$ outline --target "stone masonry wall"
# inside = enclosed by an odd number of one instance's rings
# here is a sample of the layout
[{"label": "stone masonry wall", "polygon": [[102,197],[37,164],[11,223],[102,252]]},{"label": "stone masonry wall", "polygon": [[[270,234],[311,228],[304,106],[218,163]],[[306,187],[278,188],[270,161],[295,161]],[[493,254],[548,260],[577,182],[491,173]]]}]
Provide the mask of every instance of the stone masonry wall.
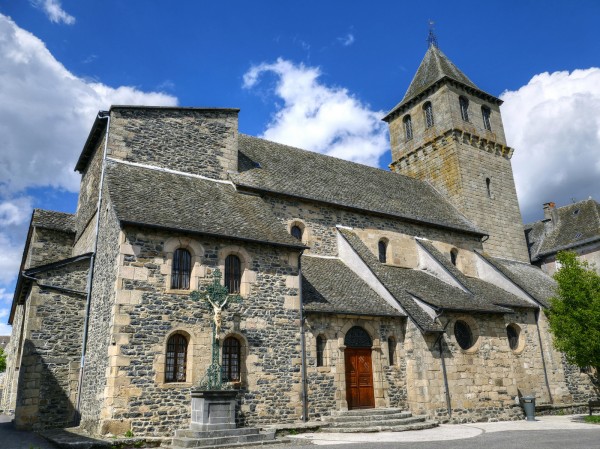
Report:
[{"label": "stone masonry wall", "polygon": [[[212,313],[208,306],[191,300],[188,291],[171,290],[168,282],[173,251],[179,247],[187,248],[193,255],[192,284],[202,286],[211,281],[214,268],[221,267],[227,254],[238,254],[244,266],[242,302],[229,304],[223,314],[223,327],[220,343],[230,334],[240,341],[242,348],[241,382],[235,386],[241,389],[237,420],[245,425],[293,422],[301,417],[300,333],[297,264],[298,254],[284,249],[258,244],[237,244],[216,238],[184,236],[180,234],[127,227],[124,232],[120,247],[116,302],[109,335],[102,335],[110,344],[108,351],[110,368],[105,393],[106,399],[101,411],[100,433],[122,434],[131,429],[136,435],[170,435],[175,429],[189,426],[190,388],[203,377],[211,359]],[[165,382],[165,355],[167,339],[175,333],[183,334],[188,340],[188,356],[185,382]]]},{"label": "stone masonry wall", "polygon": [[109,141],[109,157],[201,175],[217,179],[227,179],[227,171],[237,171],[237,139],[238,131],[237,110],[213,109],[129,108],[121,107],[111,109],[111,127]]},{"label": "stone masonry wall", "polygon": [[16,401],[16,392],[18,381],[22,341],[21,336],[24,324],[23,319],[25,306],[19,303],[16,307],[13,319],[11,335],[9,342],[4,350],[6,357],[6,363],[5,386],[2,398],[1,409],[6,413],[10,413],[14,412]]},{"label": "stone masonry wall", "polygon": [[109,366],[108,350],[111,339],[110,334],[110,324],[113,319],[119,245],[120,228],[113,209],[107,206],[109,198],[106,194],[106,201],[101,210],[98,250],[94,268],[94,273],[90,311],[85,368],[82,382],[81,413],[81,426],[94,434],[99,432],[99,423],[101,411],[105,403],[104,399],[107,375],[115,372],[114,367]]},{"label": "stone masonry wall", "polygon": [[[97,207],[102,166],[102,162],[104,147],[105,133],[96,146],[92,157],[81,177],[76,218],[76,229],[77,231],[76,244],[77,246],[81,235],[89,224],[96,211]],[[86,252],[77,250],[76,254]]]},{"label": "stone masonry wall", "polygon": [[[33,286],[27,301],[28,326],[24,336],[14,424],[21,429],[38,429],[68,426],[73,424],[81,348],[86,281],[88,269],[88,261],[85,260],[36,275],[39,281]],[[45,287],[49,285],[81,291],[80,295]]]},{"label": "stone masonry wall", "polygon": [[33,232],[25,265],[25,269],[27,269],[55,262],[71,257],[71,250],[73,243],[73,234],[63,232],[55,230],[40,228],[35,227]]}]

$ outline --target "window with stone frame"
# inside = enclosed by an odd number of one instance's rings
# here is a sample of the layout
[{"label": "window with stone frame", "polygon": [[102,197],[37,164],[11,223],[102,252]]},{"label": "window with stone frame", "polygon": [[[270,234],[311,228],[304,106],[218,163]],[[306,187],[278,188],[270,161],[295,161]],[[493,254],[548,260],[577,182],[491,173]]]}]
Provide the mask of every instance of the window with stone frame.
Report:
[{"label": "window with stone frame", "polygon": [[191,266],[191,255],[189,251],[182,248],[176,249],[173,255],[171,275],[171,289],[190,290]]},{"label": "window with stone frame", "polygon": [[316,337],[316,366],[319,367],[325,366],[324,362],[325,358],[324,359],[325,353],[326,341],[325,337],[324,337],[320,335]]},{"label": "window with stone frame", "polygon": [[165,382],[185,382],[186,380],[188,342],[187,338],[181,334],[175,334],[168,338],[166,355],[165,378]]},{"label": "window with stone frame", "polygon": [[429,128],[434,126],[434,119],[432,106],[431,102],[427,101],[423,106],[424,115],[425,117],[426,127]]},{"label": "window with stone frame", "polygon": [[222,354],[222,380],[225,382],[239,382],[241,378],[240,376],[241,368],[241,346],[239,340],[234,337],[228,337],[223,341]]},{"label": "window with stone frame", "polygon": [[458,249],[454,248],[453,248],[450,253],[450,255],[451,263],[455,266],[457,265],[458,255]]},{"label": "window with stone frame", "polygon": [[511,324],[506,327],[506,331],[510,349],[514,351],[518,350],[519,344],[520,332],[517,326]]},{"label": "window with stone frame", "polygon": [[297,239],[297,240],[302,241],[303,232],[299,225],[295,225],[291,227],[291,235]]},{"label": "window with stone frame", "polygon": [[482,112],[482,116],[484,128],[489,131],[491,131],[492,130],[490,117],[491,117],[491,112],[490,108],[486,106],[482,106],[481,110]]},{"label": "window with stone frame", "polygon": [[468,112],[469,104],[469,100],[465,97],[464,96],[460,96],[459,98],[459,102],[462,120],[468,122],[469,120],[469,110]]},{"label": "window with stone frame", "polygon": [[388,352],[389,366],[394,366],[396,362],[395,357],[396,345],[396,341],[394,337],[388,337]]},{"label": "window with stone frame", "polygon": [[403,119],[403,123],[404,127],[405,135],[406,140],[411,140],[413,137],[412,120],[410,115],[406,115]]},{"label": "window with stone frame", "polygon": [[378,242],[378,256],[379,262],[383,263],[387,263],[387,242],[383,239]]},{"label": "window with stone frame", "polygon": [[458,344],[463,350],[467,350],[474,346],[474,340],[472,331],[469,325],[465,321],[461,320],[457,320],[454,326],[454,333],[456,340]]},{"label": "window with stone frame", "polygon": [[230,294],[240,293],[241,277],[242,277],[241,262],[239,257],[235,255],[231,254],[226,257],[225,261],[224,280],[225,286]]}]

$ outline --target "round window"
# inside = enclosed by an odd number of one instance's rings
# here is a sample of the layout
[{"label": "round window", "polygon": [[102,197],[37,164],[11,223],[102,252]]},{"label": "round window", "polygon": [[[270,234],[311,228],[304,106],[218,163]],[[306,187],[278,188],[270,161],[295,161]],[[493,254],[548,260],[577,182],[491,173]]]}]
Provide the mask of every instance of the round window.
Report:
[{"label": "round window", "polygon": [[506,331],[508,339],[510,349],[514,351],[518,350],[519,344],[519,339],[520,333],[518,328],[514,325],[511,324],[507,326]]},{"label": "round window", "polygon": [[473,346],[474,342],[473,335],[470,327],[465,321],[457,320],[454,326],[454,334],[459,345],[463,350],[469,349]]}]

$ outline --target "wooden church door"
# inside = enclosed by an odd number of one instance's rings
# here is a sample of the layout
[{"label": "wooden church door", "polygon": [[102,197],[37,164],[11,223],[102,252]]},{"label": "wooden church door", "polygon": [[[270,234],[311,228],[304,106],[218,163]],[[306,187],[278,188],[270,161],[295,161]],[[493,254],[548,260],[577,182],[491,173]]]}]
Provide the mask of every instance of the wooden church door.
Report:
[{"label": "wooden church door", "polygon": [[346,350],[345,348],[346,398],[349,409],[374,408],[374,397],[371,349],[372,344],[369,336],[364,329],[356,326],[349,330],[345,339]]}]

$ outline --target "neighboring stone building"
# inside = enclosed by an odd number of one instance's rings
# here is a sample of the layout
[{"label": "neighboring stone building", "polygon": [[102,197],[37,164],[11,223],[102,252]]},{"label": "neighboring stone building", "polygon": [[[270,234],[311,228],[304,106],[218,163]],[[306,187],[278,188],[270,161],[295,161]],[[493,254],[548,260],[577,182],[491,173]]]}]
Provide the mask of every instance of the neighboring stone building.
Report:
[{"label": "neighboring stone building", "polygon": [[97,117],[75,168],[83,175],[76,215],[34,210],[10,317],[14,332],[8,348],[10,393],[3,398],[3,410],[14,410],[18,427],[36,429],[76,422],[93,433],[165,435],[189,424],[191,388],[201,380],[211,359],[213,310],[189,297],[192,291],[205,288],[219,267],[226,287],[243,298],[223,309],[220,342],[224,381],[239,392],[238,423],[256,425],[314,419],[349,408],[398,407],[452,421],[519,418],[521,413],[514,400],[519,394],[535,394],[539,402],[568,406],[595,393],[587,376],[565,364],[563,356],[553,349],[543,310],[554,288],[553,280],[529,262],[510,164],[512,149],[506,147],[498,99],[480,90],[434,46],[430,47],[403,101],[388,114],[393,158],[392,173],[237,133],[238,110],[115,106]]},{"label": "neighboring stone building", "polygon": [[580,259],[584,260],[593,265],[600,275],[600,204],[591,198],[557,208],[553,202],[544,203],[544,219],[525,226],[525,232],[532,263],[541,267],[543,271],[551,275],[557,270],[556,263],[556,254],[560,251],[573,251],[577,253]]}]

